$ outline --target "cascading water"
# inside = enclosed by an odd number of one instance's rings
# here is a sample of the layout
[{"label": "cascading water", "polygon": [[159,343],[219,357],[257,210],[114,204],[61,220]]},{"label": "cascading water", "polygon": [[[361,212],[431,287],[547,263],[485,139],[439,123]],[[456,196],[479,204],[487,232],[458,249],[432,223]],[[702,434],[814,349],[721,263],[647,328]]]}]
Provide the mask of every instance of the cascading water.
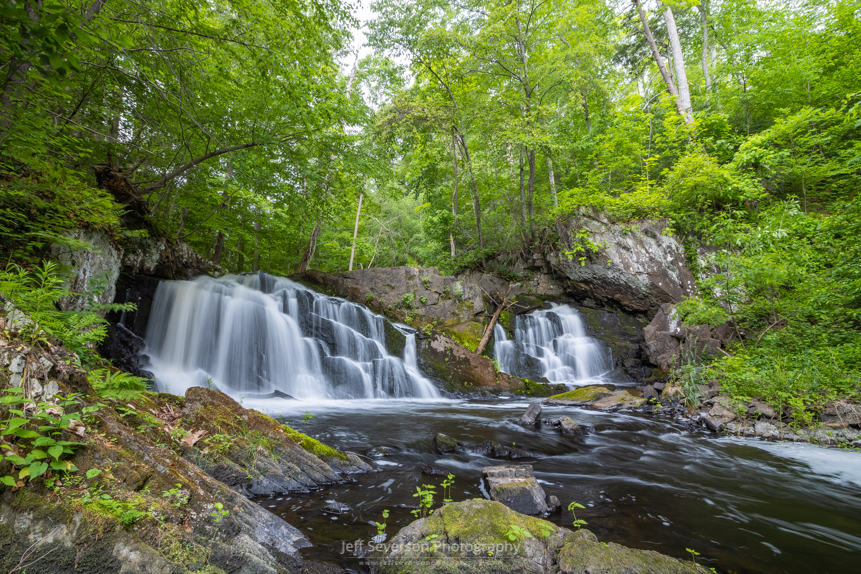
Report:
[{"label": "cascading water", "polygon": [[587,336],[584,326],[577,310],[565,305],[554,305],[552,309],[537,311],[531,314],[516,316],[513,341],[508,339],[504,328],[497,324],[494,330],[494,354],[503,371],[518,376],[538,379],[543,377],[552,383],[562,383],[570,385],[580,385],[592,383],[612,369],[609,353],[598,341]]},{"label": "cascading water", "polygon": [[290,280],[261,273],[218,279],[202,277],[192,281],[161,282],[156,293],[147,332],[147,350],[158,382],[172,392],[180,392],[191,386],[208,384],[235,395],[254,396],[282,393],[298,399],[439,398],[439,393],[432,383],[421,374],[417,366],[414,333],[404,333],[406,362],[389,354],[385,345],[385,319],[343,299],[320,295]]}]

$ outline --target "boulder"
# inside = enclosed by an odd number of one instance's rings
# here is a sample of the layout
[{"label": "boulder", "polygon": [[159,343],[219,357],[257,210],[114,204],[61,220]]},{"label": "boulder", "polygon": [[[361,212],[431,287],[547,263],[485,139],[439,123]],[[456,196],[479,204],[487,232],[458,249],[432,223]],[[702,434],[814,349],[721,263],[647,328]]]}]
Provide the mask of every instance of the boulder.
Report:
[{"label": "boulder", "polygon": [[422,474],[430,476],[446,476],[450,473],[448,470],[432,465],[423,465],[420,470]]},{"label": "boulder", "polygon": [[530,425],[534,425],[539,418],[541,414],[542,409],[539,403],[531,403],[524,414],[523,414],[518,422],[522,425],[526,426]]},{"label": "boulder", "polygon": [[530,515],[538,515],[547,513],[550,509],[545,501],[546,495],[533,476],[533,470],[531,465],[499,465],[501,466],[483,467],[482,476],[487,482],[490,498],[517,512]]},{"label": "boulder", "polygon": [[595,402],[591,407],[601,410],[607,410],[625,407],[638,407],[646,404],[646,398],[638,397],[628,390],[620,390]]},{"label": "boulder", "polygon": [[543,404],[552,405],[579,406],[588,406],[603,398],[611,395],[614,391],[604,386],[583,386],[567,392],[552,396],[545,400]]},{"label": "boulder", "polygon": [[669,304],[661,304],[650,324],[643,329],[646,348],[650,362],[662,369],[668,369],[675,363],[681,350],[680,339],[682,335],[681,322],[677,319],[674,307]]},{"label": "boulder", "polygon": [[445,453],[456,452],[458,445],[458,441],[451,437],[442,433],[437,433],[434,438],[434,445],[440,453]]},{"label": "boulder", "polygon": [[748,407],[748,412],[751,416],[760,417],[768,419],[774,419],[778,416],[777,411],[772,405],[759,400],[753,400]]},{"label": "boulder", "polygon": [[643,398],[647,401],[660,401],[661,395],[652,385],[648,385],[643,388]]},{"label": "boulder", "polygon": [[632,549],[614,543],[602,544],[583,536],[564,545],[558,555],[559,571],[564,574],[696,574],[704,571],[689,562],[682,562],[674,558],[651,551]]},{"label": "boulder", "polygon": [[733,409],[733,404],[731,399],[726,396],[719,396],[714,399],[713,407],[709,411],[709,416],[714,418],[723,423],[727,423],[736,419],[737,415]]},{"label": "boulder", "polygon": [[675,384],[665,385],[661,395],[662,402],[679,402],[684,400],[686,395],[679,385]]},{"label": "boulder", "polygon": [[583,434],[583,432],[579,425],[568,416],[562,416],[557,422],[556,426],[560,429],[562,435],[569,436],[579,436]]},{"label": "boulder", "polygon": [[724,423],[714,418],[706,416],[702,419],[707,429],[712,432],[719,432],[724,425]]},{"label": "boulder", "polygon": [[827,404],[820,415],[820,421],[831,427],[837,428],[852,425],[861,425],[861,405],[851,403],[844,401],[836,401]]}]

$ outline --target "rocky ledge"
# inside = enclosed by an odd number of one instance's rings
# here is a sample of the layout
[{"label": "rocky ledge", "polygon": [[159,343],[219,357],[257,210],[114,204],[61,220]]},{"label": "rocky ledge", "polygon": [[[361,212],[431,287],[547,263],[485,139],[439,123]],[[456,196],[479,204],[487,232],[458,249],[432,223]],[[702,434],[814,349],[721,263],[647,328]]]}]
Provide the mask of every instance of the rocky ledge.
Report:
[{"label": "rocky ledge", "polygon": [[[4,572],[52,573],[208,573],[279,574],[329,571],[333,566],[308,562],[297,551],[311,544],[303,534],[277,516],[248,500],[245,495],[302,491],[345,480],[345,475],[371,468],[353,455],[343,454],[260,413],[244,408],[226,395],[204,388],[191,388],[185,397],[147,393],[121,400],[97,395],[72,352],[48,342],[32,347],[6,330],[0,337],[0,415],[4,431],[0,441],[0,568]],[[0,317],[0,329],[14,326]]]}]

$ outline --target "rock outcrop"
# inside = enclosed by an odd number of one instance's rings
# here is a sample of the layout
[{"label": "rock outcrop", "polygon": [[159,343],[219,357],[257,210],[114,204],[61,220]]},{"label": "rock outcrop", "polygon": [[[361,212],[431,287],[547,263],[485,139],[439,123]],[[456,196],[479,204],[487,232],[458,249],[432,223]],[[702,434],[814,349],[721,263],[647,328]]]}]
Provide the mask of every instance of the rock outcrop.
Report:
[{"label": "rock outcrop", "polygon": [[676,310],[673,305],[665,303],[661,305],[649,325],[643,329],[650,362],[663,370],[667,370],[678,363],[680,356],[686,356],[691,360],[698,360],[719,354],[722,344],[732,338],[728,328],[720,328],[715,330],[714,337],[712,331],[707,325],[689,326],[684,326],[677,316]]}]

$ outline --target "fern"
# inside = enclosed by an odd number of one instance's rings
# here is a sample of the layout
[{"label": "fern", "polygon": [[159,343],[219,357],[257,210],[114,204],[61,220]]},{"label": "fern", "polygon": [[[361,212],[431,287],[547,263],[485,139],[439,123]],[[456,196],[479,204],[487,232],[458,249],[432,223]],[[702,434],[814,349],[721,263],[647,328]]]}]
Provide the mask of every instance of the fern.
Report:
[{"label": "fern", "polygon": [[138,399],[142,397],[144,393],[148,391],[148,379],[131,375],[124,372],[111,373],[108,369],[95,369],[88,376],[88,380],[93,387],[100,396],[106,398],[114,398],[125,401]]}]

